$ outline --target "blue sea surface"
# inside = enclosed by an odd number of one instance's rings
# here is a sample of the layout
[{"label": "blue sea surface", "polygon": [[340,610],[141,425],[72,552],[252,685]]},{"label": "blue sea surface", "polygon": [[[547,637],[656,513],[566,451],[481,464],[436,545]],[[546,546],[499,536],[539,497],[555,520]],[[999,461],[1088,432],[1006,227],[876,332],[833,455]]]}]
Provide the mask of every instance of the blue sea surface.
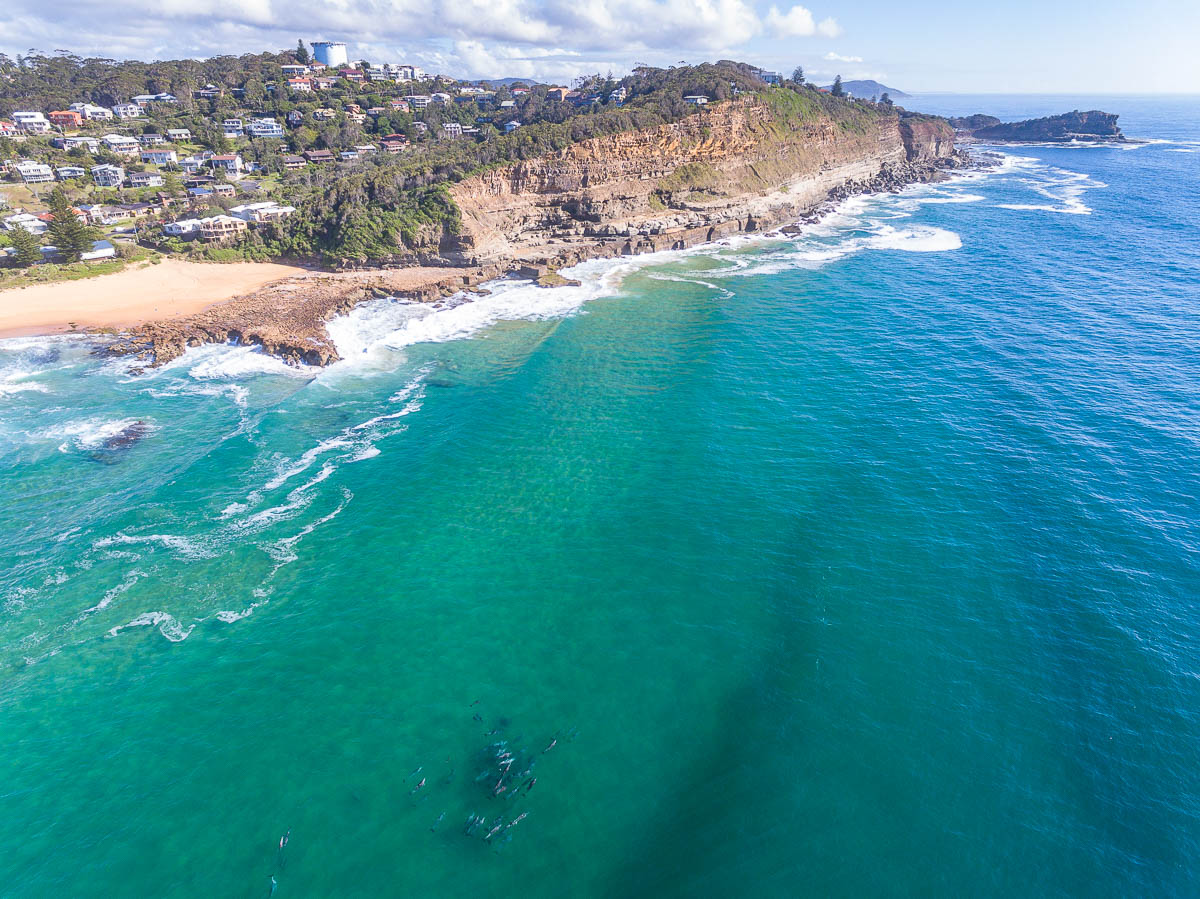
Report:
[{"label": "blue sea surface", "polygon": [[322,371],[290,368],[250,347],[202,347],[145,374],[78,337],[0,340],[0,894],[7,896],[263,896],[354,896],[1197,896],[1200,877],[1200,98],[940,97],[907,101],[925,111],[1023,117],[1080,108],[1113,110],[1137,145],[986,147],[988,166],[899,194],[853,198],[798,236],[741,238],[689,251],[579,265],[575,288],[500,281],[487,297],[424,306],[378,300],[330,324],[345,360]]}]

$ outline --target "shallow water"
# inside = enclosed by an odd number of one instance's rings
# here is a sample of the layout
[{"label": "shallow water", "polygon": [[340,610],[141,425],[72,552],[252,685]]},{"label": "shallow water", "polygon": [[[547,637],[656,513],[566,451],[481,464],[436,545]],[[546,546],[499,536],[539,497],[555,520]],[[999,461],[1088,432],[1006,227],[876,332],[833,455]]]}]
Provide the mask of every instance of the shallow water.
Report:
[{"label": "shallow water", "polygon": [[[741,239],[684,252],[580,266],[581,287],[550,290],[508,281],[480,302],[431,308],[377,301],[332,326],[345,361],[322,371],[292,369],[249,348],[204,347],[147,376],[96,358],[80,339],[0,341],[0,796],[0,883],[6,896],[267,895],[274,874],[280,895],[743,895],[986,894],[1193,895],[1199,885],[1197,609],[1200,574],[1200,362],[1198,200],[1196,102],[1120,98],[1086,104],[1122,112],[1126,133],[1162,140],[1139,148],[1007,149],[992,170],[886,197],[853,199],[797,239]],[[493,796],[502,752],[529,775]],[[121,450],[104,442],[141,421],[146,434]]]}]

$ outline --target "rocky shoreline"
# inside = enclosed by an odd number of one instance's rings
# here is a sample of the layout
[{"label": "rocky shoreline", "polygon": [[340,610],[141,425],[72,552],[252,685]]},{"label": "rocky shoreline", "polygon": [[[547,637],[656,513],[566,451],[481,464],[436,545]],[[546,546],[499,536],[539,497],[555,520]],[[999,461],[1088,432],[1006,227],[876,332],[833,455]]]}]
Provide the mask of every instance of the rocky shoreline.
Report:
[{"label": "rocky shoreline", "polygon": [[548,288],[570,282],[556,272],[589,259],[629,256],[691,247],[739,234],[759,233],[785,226],[812,222],[834,204],[850,196],[897,191],[911,184],[943,180],[948,172],[975,164],[965,152],[911,162],[884,163],[873,176],[834,182],[815,203],[809,190],[793,199],[783,190],[770,198],[749,197],[700,218],[699,223],[676,227],[655,222],[629,228],[620,236],[599,235],[593,227],[579,234],[544,233],[539,240],[527,243],[517,253],[488,262],[463,265],[420,266],[331,273],[311,273],[273,283],[253,293],[233,299],[194,315],[149,322],[117,336],[102,349],[105,354],[137,357],[153,368],[180,357],[190,347],[218,343],[253,345],[292,364],[324,366],[341,358],[324,325],[328,320],[372,299],[390,297],[416,302],[433,302],[449,296],[475,290],[486,282],[509,276],[528,278]]}]

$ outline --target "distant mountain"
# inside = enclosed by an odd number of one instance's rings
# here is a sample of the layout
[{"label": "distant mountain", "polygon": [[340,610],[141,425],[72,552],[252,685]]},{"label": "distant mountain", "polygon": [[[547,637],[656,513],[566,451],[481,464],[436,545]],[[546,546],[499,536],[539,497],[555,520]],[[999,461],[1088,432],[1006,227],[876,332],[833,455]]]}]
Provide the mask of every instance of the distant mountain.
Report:
[{"label": "distant mountain", "polygon": [[491,88],[510,87],[515,84],[522,84],[526,86],[532,87],[542,83],[535,80],[526,78],[503,78],[499,79],[489,79],[478,81],[480,85],[486,86]]},{"label": "distant mountain", "polygon": [[[858,98],[876,100],[886,92],[892,100],[906,99],[911,96],[897,89],[889,87],[873,80],[851,80],[842,82],[842,86],[846,93]],[[832,88],[832,85],[826,85],[825,88]]]}]

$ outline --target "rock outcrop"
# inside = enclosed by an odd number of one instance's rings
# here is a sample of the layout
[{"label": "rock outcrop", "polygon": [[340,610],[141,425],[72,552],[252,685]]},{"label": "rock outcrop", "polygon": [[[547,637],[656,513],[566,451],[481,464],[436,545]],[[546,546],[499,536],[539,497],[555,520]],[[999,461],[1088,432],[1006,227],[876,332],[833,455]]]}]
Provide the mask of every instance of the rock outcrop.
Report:
[{"label": "rock outcrop", "polygon": [[978,140],[1029,143],[1088,141],[1126,142],[1126,138],[1117,124],[1118,115],[1097,110],[1082,112],[1077,110],[1065,114],[1004,124],[998,119],[980,114],[964,119],[951,119],[951,124],[957,129]]}]

